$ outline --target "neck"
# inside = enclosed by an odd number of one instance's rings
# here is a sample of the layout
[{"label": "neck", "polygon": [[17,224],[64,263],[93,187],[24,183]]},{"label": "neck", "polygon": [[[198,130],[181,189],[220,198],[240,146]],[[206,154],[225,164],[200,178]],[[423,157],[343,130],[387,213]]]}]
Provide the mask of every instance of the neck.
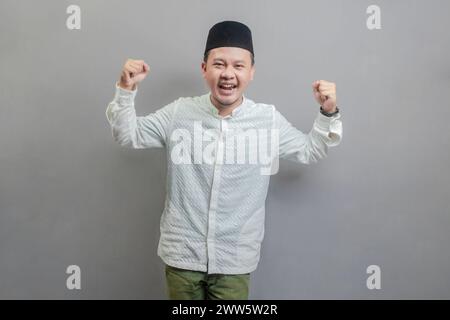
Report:
[{"label": "neck", "polygon": [[226,116],[232,113],[233,110],[243,103],[243,96],[241,95],[242,96],[233,103],[234,104],[228,105],[224,105],[222,104],[218,101],[211,95],[210,97],[212,97],[210,99],[212,103],[217,109],[220,116]]}]

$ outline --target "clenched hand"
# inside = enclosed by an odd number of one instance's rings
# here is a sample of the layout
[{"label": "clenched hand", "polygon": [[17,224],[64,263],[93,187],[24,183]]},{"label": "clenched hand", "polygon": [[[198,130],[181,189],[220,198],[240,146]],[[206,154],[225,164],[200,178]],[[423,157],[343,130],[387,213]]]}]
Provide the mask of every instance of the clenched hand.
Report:
[{"label": "clenched hand", "polygon": [[137,83],[141,82],[148,74],[150,70],[149,65],[142,60],[127,59],[123,67],[119,83],[119,86],[124,89],[131,90],[135,90]]}]

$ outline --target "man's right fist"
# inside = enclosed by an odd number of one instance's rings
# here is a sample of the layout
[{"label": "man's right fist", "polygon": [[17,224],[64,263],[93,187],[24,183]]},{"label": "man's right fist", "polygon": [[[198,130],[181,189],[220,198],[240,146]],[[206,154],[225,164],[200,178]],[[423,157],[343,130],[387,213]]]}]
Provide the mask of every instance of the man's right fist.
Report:
[{"label": "man's right fist", "polygon": [[136,84],[140,82],[149,74],[150,68],[143,60],[138,60],[128,59],[125,63],[123,67],[120,79],[119,86],[124,89],[131,90],[136,90]]}]

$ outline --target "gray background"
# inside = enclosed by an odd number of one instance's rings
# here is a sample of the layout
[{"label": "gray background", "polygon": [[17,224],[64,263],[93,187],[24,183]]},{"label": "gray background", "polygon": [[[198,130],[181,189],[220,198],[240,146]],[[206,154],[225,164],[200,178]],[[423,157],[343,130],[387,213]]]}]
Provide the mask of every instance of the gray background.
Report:
[{"label": "gray background", "polygon": [[[216,22],[227,19],[239,20],[252,27],[257,73],[246,95],[255,101],[274,104],[300,130],[308,132],[318,111],[310,85],[317,78],[336,82],[338,102],[343,114],[344,139],[339,147],[331,149],[328,158],[309,166],[282,161],[279,173],[272,177],[267,203],[266,232],[259,267],[252,275],[250,299],[360,298],[369,299],[450,298],[450,182],[449,86],[450,46],[448,40],[450,1],[263,1],[259,0],[191,1],[23,1],[1,0],[0,5],[0,99],[0,298],[80,299],[108,298],[166,299],[162,261],[155,255],[159,237],[159,220],[163,208],[166,161],[163,149],[137,150],[123,148],[113,141],[105,113],[123,64],[128,57],[144,59],[151,67],[151,75],[140,85],[136,103],[138,116],[150,113],[181,96],[194,96],[208,92],[199,70],[208,29]],[[82,267],[82,290],[66,290],[66,267],[74,263]],[[382,30],[369,31],[366,26],[366,8],[372,4],[380,5]],[[81,6],[81,30],[66,29],[66,9],[71,3]],[[372,264],[381,266],[381,290],[366,289],[366,267]]]}]

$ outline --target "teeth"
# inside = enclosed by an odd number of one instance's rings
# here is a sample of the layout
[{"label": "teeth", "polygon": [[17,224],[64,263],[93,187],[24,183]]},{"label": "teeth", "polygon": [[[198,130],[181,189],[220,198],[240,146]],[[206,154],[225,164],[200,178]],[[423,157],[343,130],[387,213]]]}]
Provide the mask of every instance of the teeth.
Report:
[{"label": "teeth", "polygon": [[235,87],[234,85],[222,85],[220,86],[227,89],[231,89]]}]

